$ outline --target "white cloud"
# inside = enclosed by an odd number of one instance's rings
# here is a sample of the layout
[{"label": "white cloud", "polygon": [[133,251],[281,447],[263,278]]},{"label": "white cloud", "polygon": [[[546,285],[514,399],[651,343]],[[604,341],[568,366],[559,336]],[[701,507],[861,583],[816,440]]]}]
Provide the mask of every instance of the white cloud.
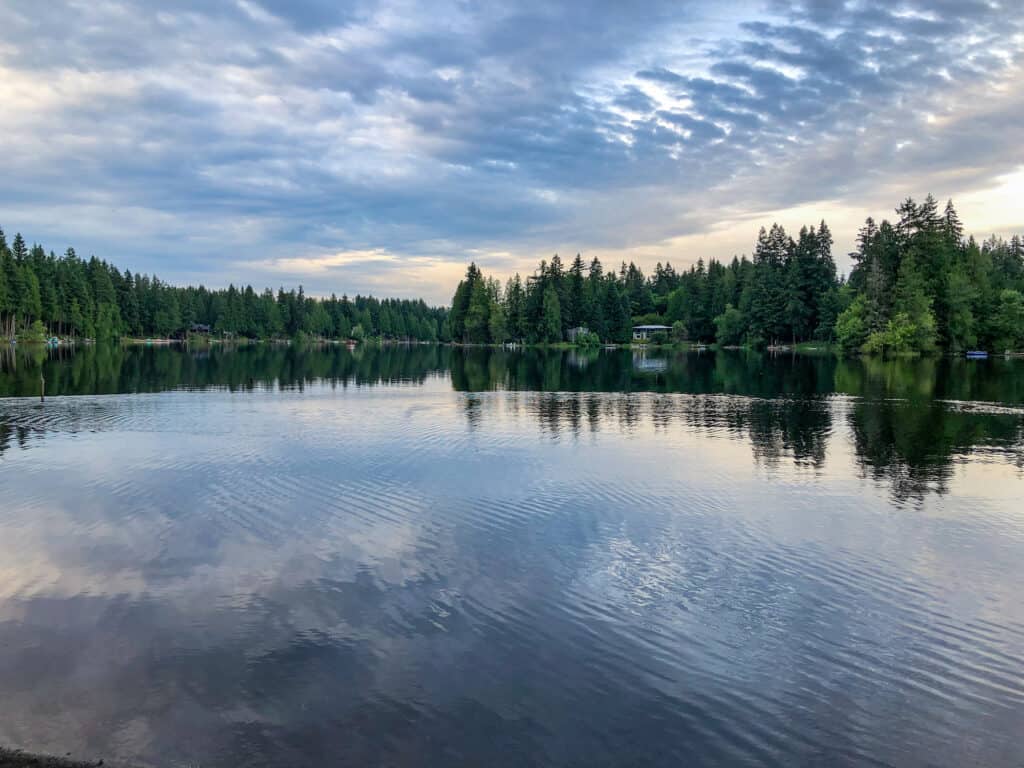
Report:
[{"label": "white cloud", "polygon": [[366,290],[406,296],[413,287],[434,302],[446,301],[463,264],[476,253],[487,268],[531,270],[535,259],[556,252],[676,263],[748,251],[758,226],[776,218],[792,226],[828,217],[840,252],[847,250],[864,215],[886,213],[906,194],[960,198],[969,230],[1005,233],[1024,226],[1013,206],[1014,183],[998,181],[1024,163],[1014,130],[1024,107],[1021,21],[1006,8],[912,0],[897,15],[872,0],[852,6],[778,4],[774,14],[749,3],[687,5],[657,0],[629,10],[611,1],[585,8],[568,1],[491,6],[370,1],[343,7],[248,0],[217,6],[188,3],[174,10],[137,3],[40,3],[12,0],[0,9],[0,145],[12,183],[0,190],[1,225],[49,245],[70,243],[130,268],[211,284],[304,278],[311,292]]}]

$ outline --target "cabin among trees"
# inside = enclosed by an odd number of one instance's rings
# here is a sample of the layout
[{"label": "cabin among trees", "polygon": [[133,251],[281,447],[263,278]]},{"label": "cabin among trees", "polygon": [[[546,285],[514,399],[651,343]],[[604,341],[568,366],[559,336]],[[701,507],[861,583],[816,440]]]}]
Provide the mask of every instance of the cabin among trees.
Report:
[{"label": "cabin among trees", "polygon": [[675,340],[759,347],[807,341],[835,344],[847,352],[894,353],[977,349],[1024,350],[1024,246],[1019,235],[1006,240],[993,237],[981,243],[968,236],[951,201],[942,209],[931,195],[920,204],[909,198],[899,205],[893,222],[868,219],[859,233],[849,278],[839,276],[832,251],[833,237],[825,221],[801,228],[794,238],[776,223],[758,233],[751,257],[734,257],[728,262],[699,260],[680,273],[669,264],[657,264],[649,276],[632,262],[608,271],[596,257],[587,264],[579,253],[567,268],[557,254],[524,279],[517,273],[503,285],[471,263],[455,292],[450,311],[415,300],[306,296],[303,289],[256,292],[251,286],[211,290],[202,286],[174,287],[153,276],[124,272],[94,256],[83,260],[69,247],[60,257],[16,233],[10,245],[0,228],[0,336],[79,337],[107,340],[123,336],[158,337],[182,336],[195,327],[223,337],[265,338],[307,336],[358,340],[366,337],[427,342],[494,343],[551,343],[584,339],[624,344],[658,325]]},{"label": "cabin among trees", "polygon": [[647,338],[656,326],[676,340],[762,347],[802,342],[836,344],[848,352],[891,353],[973,349],[1014,350],[1024,349],[1024,248],[1018,235],[1007,241],[994,236],[982,243],[966,237],[952,201],[942,210],[930,194],[921,204],[908,198],[896,210],[896,222],[867,220],[859,234],[850,277],[839,276],[832,251],[834,238],[826,222],[802,227],[794,238],[778,223],[759,231],[751,257],[734,257],[728,262],[699,260],[683,273],[661,262],[648,277],[634,264],[622,264],[618,271],[607,271],[597,258],[586,264],[578,254],[567,270],[557,254],[524,280],[517,273],[503,286],[471,263],[453,298],[450,320],[451,339],[466,343],[499,343],[510,340],[542,344],[566,340],[571,330],[584,325],[604,342],[624,343]]},{"label": "cabin among trees", "polygon": [[667,335],[672,329],[668,326],[656,324],[634,325],[632,337],[634,341],[648,341],[653,334],[658,333],[663,333]]},{"label": "cabin among trees", "polygon": [[585,326],[578,326],[571,328],[567,331],[566,335],[569,342],[574,343],[581,340],[590,335],[590,330]]}]

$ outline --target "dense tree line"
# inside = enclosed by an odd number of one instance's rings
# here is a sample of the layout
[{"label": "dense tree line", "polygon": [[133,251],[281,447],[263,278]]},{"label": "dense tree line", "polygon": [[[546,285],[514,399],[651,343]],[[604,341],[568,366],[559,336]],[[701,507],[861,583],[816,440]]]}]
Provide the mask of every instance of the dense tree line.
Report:
[{"label": "dense tree line", "polygon": [[154,277],[123,272],[98,258],[80,259],[70,247],[60,258],[16,234],[10,246],[0,229],[0,333],[9,338],[27,332],[105,339],[129,336],[181,336],[196,325],[209,326],[215,334],[263,338],[298,335],[337,338],[370,336],[428,341],[554,343],[573,337],[579,343],[628,342],[635,323],[671,325],[674,340],[757,346],[806,341],[835,342],[847,351],[895,352],[978,347],[999,350],[1024,348],[1024,248],[1019,237],[978,242],[963,236],[963,227],[951,202],[942,213],[930,195],[919,205],[910,198],[898,207],[896,224],[868,219],[859,236],[850,278],[839,277],[832,252],[833,238],[826,223],[803,227],[794,239],[778,223],[760,231],[752,256],[698,263],[682,273],[659,263],[648,277],[633,263],[606,272],[598,258],[586,263],[579,254],[567,268],[557,254],[524,280],[517,274],[503,286],[471,264],[453,296],[451,311],[428,307],[423,301],[381,300],[370,297],[316,299],[305,296],[303,289],[255,292],[252,287],[209,290],[203,287],[173,287]]},{"label": "dense tree line", "polygon": [[940,214],[936,201],[929,195],[921,205],[908,198],[896,211],[899,217],[895,225],[886,220],[877,225],[870,217],[859,232],[857,253],[851,254],[855,262],[846,291],[851,300],[837,322],[837,337],[844,348],[872,351],[927,350],[937,346],[955,350],[977,347],[996,350],[1019,349],[1024,345],[1024,248],[1018,235],[1008,242],[994,237],[979,245],[973,238],[963,239],[963,227],[951,201]]},{"label": "dense tree line", "polygon": [[794,239],[778,223],[760,231],[751,257],[734,257],[729,263],[701,260],[683,273],[659,263],[649,278],[632,262],[607,273],[596,258],[586,265],[579,254],[567,270],[557,255],[524,281],[517,273],[504,287],[471,264],[454,295],[450,318],[451,337],[456,341],[472,343],[549,343],[567,340],[571,329],[585,327],[588,341],[626,342],[633,324],[671,325],[673,339],[756,347],[810,341],[837,343],[847,351],[887,352],[926,351],[937,346],[948,348],[1020,349],[1024,344],[1024,252],[1019,236],[1007,242],[994,237],[982,244],[963,236],[963,228],[951,201],[940,215],[936,201],[929,195],[921,205],[908,198],[897,210],[898,223],[868,221],[860,233],[849,280],[839,276],[832,251],[833,237],[826,223],[803,227]]},{"label": "dense tree line", "polygon": [[[485,278],[475,264],[471,264],[455,292],[449,317],[452,340],[468,343],[503,343],[510,340],[531,343],[549,343],[563,341],[570,329],[586,327],[597,339],[616,342],[629,341],[633,312],[649,308],[650,290],[640,271],[633,265],[623,268],[622,276],[604,272],[601,262],[595,258],[586,266],[579,254],[566,271],[559,256],[555,255],[550,262],[542,261],[536,273],[523,281],[518,273],[502,288],[494,278]],[[639,287],[639,302],[635,308],[630,287]]]},{"label": "dense tree line", "polygon": [[306,296],[303,289],[256,292],[251,286],[212,290],[202,287],[175,287],[149,275],[133,275],[95,257],[80,259],[71,247],[60,257],[38,245],[28,247],[19,232],[9,246],[0,228],[0,334],[11,338],[34,329],[36,336],[41,334],[110,340],[123,336],[150,336],[165,337],[183,335],[196,325],[209,326],[214,334],[256,338],[291,337],[302,333],[319,338],[360,338],[366,336],[427,341],[448,340],[446,309],[428,307],[422,300],[381,300],[371,297],[317,299]]}]

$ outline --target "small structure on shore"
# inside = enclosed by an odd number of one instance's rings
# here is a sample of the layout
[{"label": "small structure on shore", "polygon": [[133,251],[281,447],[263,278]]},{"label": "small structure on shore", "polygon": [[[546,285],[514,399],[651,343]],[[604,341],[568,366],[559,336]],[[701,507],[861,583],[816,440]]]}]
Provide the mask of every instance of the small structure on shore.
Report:
[{"label": "small structure on shore", "polygon": [[671,329],[669,326],[653,324],[647,325],[638,325],[633,327],[633,335],[632,337],[634,341],[647,341],[652,334],[659,332],[669,333]]},{"label": "small structure on shore", "polygon": [[190,329],[190,333],[197,334],[211,334],[211,329],[210,325],[206,324],[198,323],[192,323]]}]

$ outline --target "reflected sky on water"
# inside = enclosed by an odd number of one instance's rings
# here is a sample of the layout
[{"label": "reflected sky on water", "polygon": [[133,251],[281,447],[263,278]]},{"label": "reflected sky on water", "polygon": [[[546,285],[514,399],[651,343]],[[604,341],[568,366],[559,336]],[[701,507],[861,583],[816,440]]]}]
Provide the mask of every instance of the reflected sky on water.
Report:
[{"label": "reflected sky on water", "polygon": [[[1021,514],[1024,369],[1017,361],[851,361],[716,354],[548,353],[424,347],[356,350],[255,347],[236,350],[100,349],[3,360],[0,394],[0,744],[156,765],[478,765],[710,765],[737,764],[1020,765],[1024,727],[1024,518]],[[52,396],[44,406],[28,396],[42,369]]]}]

